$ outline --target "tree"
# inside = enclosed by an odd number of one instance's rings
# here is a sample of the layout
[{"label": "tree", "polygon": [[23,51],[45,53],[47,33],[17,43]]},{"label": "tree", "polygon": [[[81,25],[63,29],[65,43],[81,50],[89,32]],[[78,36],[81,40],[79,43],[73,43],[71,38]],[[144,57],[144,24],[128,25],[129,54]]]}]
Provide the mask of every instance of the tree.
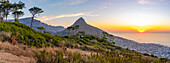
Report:
[{"label": "tree", "polygon": [[1,3],[0,6],[0,21],[4,21],[3,20],[5,16],[5,14],[8,14],[4,11],[6,11],[5,8],[6,6],[7,8],[7,4],[10,2],[7,0],[8,1],[4,0],[1,0],[0,3]]},{"label": "tree", "polygon": [[79,31],[77,34],[81,36],[84,36],[85,34],[85,32],[83,31]]},{"label": "tree", "polygon": [[37,27],[37,29],[41,30],[39,31],[43,33],[44,30],[47,30],[43,27]]},{"label": "tree", "polygon": [[5,0],[0,0],[0,3],[4,3]]},{"label": "tree", "polygon": [[38,14],[42,13],[44,11],[42,9],[37,7],[32,7],[34,8],[30,8],[29,10],[32,15],[32,18],[30,26],[32,29],[32,23],[34,19],[34,17]]},{"label": "tree", "polygon": [[4,9],[4,14],[3,12],[4,16],[5,18],[6,16],[6,22],[8,17],[8,16],[11,11],[12,5],[9,1],[4,1],[4,6],[5,4],[3,11]]},{"label": "tree", "polygon": [[70,35],[70,31],[72,28],[72,26],[66,28],[69,30],[68,35]]},{"label": "tree", "polygon": [[20,11],[16,11],[11,14],[15,15],[15,22],[19,22],[18,18],[23,16],[24,14],[24,12]]},{"label": "tree", "polygon": [[4,20],[3,19],[3,11],[5,4],[1,3],[0,6],[0,21]]},{"label": "tree", "polygon": [[73,34],[74,36],[74,33],[75,27],[72,27]]},{"label": "tree", "polygon": [[74,27],[76,31],[75,33],[77,33],[77,31],[79,27],[79,25],[78,25],[74,26]]},{"label": "tree", "polygon": [[17,9],[21,9],[25,8],[25,3],[24,3],[20,1],[18,2],[20,3],[14,3],[12,6],[12,10],[14,14],[13,15],[15,19],[15,22],[18,22],[18,17],[17,13],[14,13],[19,10]]}]

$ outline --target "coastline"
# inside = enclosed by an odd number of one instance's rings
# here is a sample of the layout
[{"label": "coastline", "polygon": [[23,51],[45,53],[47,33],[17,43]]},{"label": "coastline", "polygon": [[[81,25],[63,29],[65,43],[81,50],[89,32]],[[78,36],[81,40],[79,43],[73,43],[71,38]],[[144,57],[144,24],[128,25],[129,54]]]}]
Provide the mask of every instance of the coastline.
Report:
[{"label": "coastline", "polygon": [[141,43],[131,40],[117,36],[112,36],[115,38],[113,39],[108,39],[115,42],[115,45],[119,46],[123,48],[128,48],[128,49],[143,53],[147,53],[152,54],[158,57],[159,58],[169,58],[170,60],[170,47],[158,44],[150,43]]}]

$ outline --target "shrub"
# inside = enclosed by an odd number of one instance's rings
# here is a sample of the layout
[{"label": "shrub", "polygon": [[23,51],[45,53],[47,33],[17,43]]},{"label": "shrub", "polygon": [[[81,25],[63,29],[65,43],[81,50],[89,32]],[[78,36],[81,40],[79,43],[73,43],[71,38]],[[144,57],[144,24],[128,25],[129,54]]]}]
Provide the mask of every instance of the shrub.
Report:
[{"label": "shrub", "polygon": [[107,45],[107,49],[114,49],[112,47],[108,46]]},{"label": "shrub", "polygon": [[112,44],[115,44],[115,42],[112,42]]},{"label": "shrub", "polygon": [[80,39],[81,43],[82,41],[83,43],[88,45],[88,42],[83,39]]},{"label": "shrub", "polygon": [[42,50],[38,53],[39,52],[34,52],[35,54],[35,58],[36,56],[37,63],[65,63],[65,59],[63,57],[63,52],[59,50],[56,51],[56,54],[49,53],[44,50]]},{"label": "shrub", "polygon": [[116,49],[121,50],[122,48],[117,46]]},{"label": "shrub", "polygon": [[149,56],[151,55],[147,53],[143,53],[144,54],[142,55]]}]

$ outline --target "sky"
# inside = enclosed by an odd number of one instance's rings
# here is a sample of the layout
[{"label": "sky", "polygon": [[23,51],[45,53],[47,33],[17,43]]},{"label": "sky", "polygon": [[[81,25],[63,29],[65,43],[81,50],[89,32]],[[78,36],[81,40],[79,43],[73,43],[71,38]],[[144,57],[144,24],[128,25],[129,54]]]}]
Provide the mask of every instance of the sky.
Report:
[{"label": "sky", "polygon": [[[43,9],[45,11],[41,14],[36,16],[36,19],[41,20],[41,21],[50,25],[57,26],[62,26],[67,27],[72,25],[78,18],[83,17],[86,21],[89,24],[102,29],[106,31],[113,32],[170,32],[170,6],[170,0],[10,0],[12,3],[20,1],[24,2],[26,4],[26,8],[23,9],[23,10],[25,14],[22,18],[29,17],[31,17],[31,15],[28,10],[29,8],[34,7],[39,7]],[[11,18],[13,17],[11,16],[10,16]]]}]

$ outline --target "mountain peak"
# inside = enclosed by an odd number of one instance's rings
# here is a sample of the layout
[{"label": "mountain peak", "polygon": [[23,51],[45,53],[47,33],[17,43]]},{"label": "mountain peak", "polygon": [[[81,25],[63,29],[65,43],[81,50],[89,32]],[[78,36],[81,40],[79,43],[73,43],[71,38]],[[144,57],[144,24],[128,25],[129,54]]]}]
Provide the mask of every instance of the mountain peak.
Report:
[{"label": "mountain peak", "polygon": [[77,31],[71,31],[68,29],[66,29],[56,34],[60,36],[64,36],[68,35],[68,32],[73,35],[73,34],[77,34],[79,31],[83,31],[86,33],[84,34],[90,35],[94,35],[100,37],[102,37],[103,30],[100,29],[90,25],[86,23],[84,19],[81,17],[77,20],[76,21],[72,26],[73,26],[73,27],[77,25],[79,25],[79,28],[75,30]]},{"label": "mountain peak", "polygon": [[74,24],[75,25],[80,25],[87,24],[83,18],[84,17],[80,17]]}]

